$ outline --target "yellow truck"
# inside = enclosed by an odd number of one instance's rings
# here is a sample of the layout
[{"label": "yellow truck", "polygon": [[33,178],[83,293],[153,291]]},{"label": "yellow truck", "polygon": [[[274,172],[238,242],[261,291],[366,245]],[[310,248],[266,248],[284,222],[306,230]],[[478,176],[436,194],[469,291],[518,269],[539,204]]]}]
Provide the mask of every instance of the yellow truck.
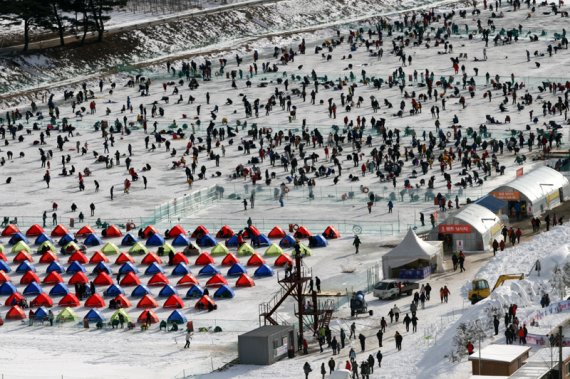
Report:
[{"label": "yellow truck", "polygon": [[505,281],[510,280],[520,280],[524,279],[524,274],[506,274],[498,276],[499,277],[491,291],[488,281],[484,279],[476,279],[472,281],[472,288],[468,294],[468,299],[474,304],[483,299],[488,297],[495,289],[504,284]]}]

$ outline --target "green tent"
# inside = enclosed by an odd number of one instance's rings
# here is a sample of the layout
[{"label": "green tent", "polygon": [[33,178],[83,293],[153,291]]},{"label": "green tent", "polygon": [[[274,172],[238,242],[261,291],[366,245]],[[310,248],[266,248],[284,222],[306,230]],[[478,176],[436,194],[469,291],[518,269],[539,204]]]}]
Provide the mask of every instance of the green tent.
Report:
[{"label": "green tent", "polygon": [[303,243],[299,243],[300,247],[301,254],[304,255],[312,255],[312,250],[304,244]]},{"label": "green tent", "polygon": [[171,251],[174,255],[176,252],[173,246],[167,242],[163,244],[162,247],[165,255],[168,255]]},{"label": "green tent", "polygon": [[77,316],[73,310],[69,307],[65,307],[56,317],[56,321],[60,323],[73,321],[77,321]]},{"label": "green tent", "polygon": [[52,242],[46,240],[39,246],[38,251],[38,252],[45,248],[46,247],[51,251],[55,253],[58,251]]},{"label": "green tent", "polygon": [[5,247],[4,246],[0,244],[0,253],[4,253],[5,251]]},{"label": "green tent", "polygon": [[129,254],[134,255],[143,255],[148,253],[148,249],[142,244],[143,243],[137,242],[128,250]]},{"label": "green tent", "polygon": [[238,255],[242,256],[255,254],[253,253],[255,252],[254,250],[248,243],[244,243],[238,250]]},{"label": "green tent", "polygon": [[106,255],[111,255],[118,254],[119,252],[119,248],[114,244],[110,242],[107,242],[100,251]]},{"label": "green tent", "polygon": [[13,253],[17,253],[23,250],[24,250],[31,254],[32,252],[30,248],[25,242],[21,241],[19,241],[12,247],[11,252]]},{"label": "green tent", "polygon": [[119,314],[122,314],[124,318],[125,322],[131,322],[131,319],[127,312],[123,309],[119,309],[114,312],[110,319],[111,323],[114,321],[118,322],[119,320]]},{"label": "green tent", "polygon": [[72,241],[70,242],[64,246],[64,250],[67,251],[76,251],[80,250],[80,249],[76,242]]},{"label": "green tent", "polygon": [[229,252],[228,248],[220,242],[215,246],[212,248],[211,253],[212,256],[223,256],[228,254]]},{"label": "green tent", "polygon": [[273,243],[265,250],[264,255],[267,256],[278,256],[284,253],[281,247],[274,243]]}]

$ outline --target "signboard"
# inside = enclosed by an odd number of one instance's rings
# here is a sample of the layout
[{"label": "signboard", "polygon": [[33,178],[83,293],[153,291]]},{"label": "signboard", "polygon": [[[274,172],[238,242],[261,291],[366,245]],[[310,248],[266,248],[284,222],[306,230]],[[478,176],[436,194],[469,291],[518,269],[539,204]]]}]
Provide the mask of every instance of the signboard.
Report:
[{"label": "signboard", "polygon": [[498,199],[502,200],[513,201],[520,201],[521,196],[519,192],[501,191],[495,191],[491,192],[491,195]]},{"label": "signboard", "polygon": [[438,227],[439,233],[446,234],[468,234],[472,232],[472,228],[471,225],[459,224],[440,224]]},{"label": "signboard", "polygon": [[516,177],[524,176],[523,175],[523,167],[519,168],[516,171]]},{"label": "signboard", "polygon": [[288,345],[286,344],[283,345],[274,349],[274,357],[278,357],[287,354],[288,349]]},{"label": "signboard", "polygon": [[464,241],[462,240],[456,240],[456,246],[457,250],[462,251],[464,248]]},{"label": "signboard", "polygon": [[549,205],[555,200],[559,198],[559,191],[554,191],[554,192],[546,196],[546,203]]}]

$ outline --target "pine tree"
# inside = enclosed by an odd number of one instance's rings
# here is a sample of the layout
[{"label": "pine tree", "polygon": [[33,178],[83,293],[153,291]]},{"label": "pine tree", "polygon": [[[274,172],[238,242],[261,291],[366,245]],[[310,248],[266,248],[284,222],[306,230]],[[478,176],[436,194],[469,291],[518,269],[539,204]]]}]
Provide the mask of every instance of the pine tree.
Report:
[{"label": "pine tree", "polygon": [[48,2],[41,0],[4,0],[0,2],[0,16],[4,19],[9,21],[12,25],[21,24],[23,23],[24,29],[24,45],[23,52],[28,50],[30,38],[29,33],[30,27],[33,25],[43,26],[51,15],[51,11]]},{"label": "pine tree", "polygon": [[117,8],[123,8],[127,4],[127,0],[88,0],[88,7],[96,30],[98,35],[98,42],[102,41],[105,29],[104,25],[106,21],[107,21],[111,18],[107,13]]}]

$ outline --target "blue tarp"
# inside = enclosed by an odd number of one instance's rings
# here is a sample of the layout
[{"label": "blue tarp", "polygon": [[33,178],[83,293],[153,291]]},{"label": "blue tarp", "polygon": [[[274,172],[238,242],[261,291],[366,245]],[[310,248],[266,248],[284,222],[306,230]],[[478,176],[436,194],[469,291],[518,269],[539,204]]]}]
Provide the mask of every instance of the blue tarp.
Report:
[{"label": "blue tarp", "polygon": [[505,207],[507,204],[505,201],[498,199],[491,195],[486,195],[474,202],[474,203],[484,207],[490,210],[491,212],[496,213],[501,209]]}]

